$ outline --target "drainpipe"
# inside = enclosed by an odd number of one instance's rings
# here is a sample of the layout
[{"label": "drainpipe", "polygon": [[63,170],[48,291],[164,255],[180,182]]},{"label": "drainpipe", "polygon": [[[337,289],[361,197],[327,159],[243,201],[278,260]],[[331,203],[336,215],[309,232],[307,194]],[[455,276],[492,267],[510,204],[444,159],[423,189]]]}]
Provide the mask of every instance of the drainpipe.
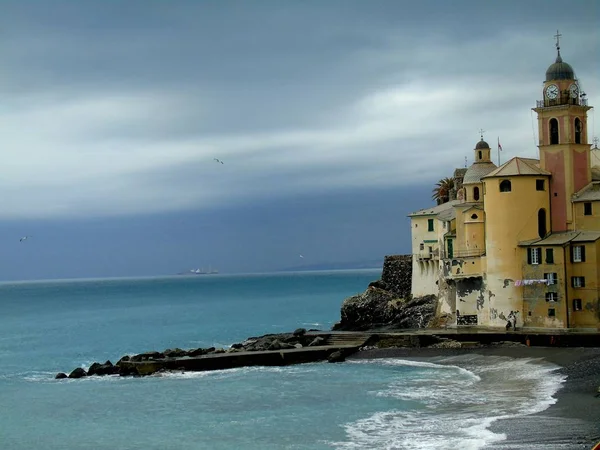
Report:
[{"label": "drainpipe", "polygon": [[564,277],[565,281],[564,285],[565,299],[566,324],[566,327],[568,330],[569,326],[569,306],[568,299],[569,301],[568,294],[568,279],[567,274],[568,276],[567,269],[567,256],[566,250],[569,245],[568,243],[567,245],[563,246],[564,273]]}]

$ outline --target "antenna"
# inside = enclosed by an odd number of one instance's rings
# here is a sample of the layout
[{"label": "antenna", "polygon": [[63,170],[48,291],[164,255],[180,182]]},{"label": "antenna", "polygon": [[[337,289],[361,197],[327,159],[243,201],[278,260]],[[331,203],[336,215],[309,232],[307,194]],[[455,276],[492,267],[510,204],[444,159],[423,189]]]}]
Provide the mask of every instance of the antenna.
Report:
[{"label": "antenna", "polygon": [[465,166],[463,167],[467,168],[467,156],[465,156]]},{"label": "antenna", "polygon": [[598,137],[594,137],[593,140],[594,145],[593,149],[598,149],[599,138]]}]

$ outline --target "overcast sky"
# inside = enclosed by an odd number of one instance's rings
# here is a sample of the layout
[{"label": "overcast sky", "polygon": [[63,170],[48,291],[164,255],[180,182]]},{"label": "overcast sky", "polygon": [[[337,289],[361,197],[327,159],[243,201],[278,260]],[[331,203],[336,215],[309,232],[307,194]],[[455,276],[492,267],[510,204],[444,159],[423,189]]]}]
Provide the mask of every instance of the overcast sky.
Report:
[{"label": "overcast sky", "polygon": [[[498,136],[503,146],[502,160],[515,156],[537,157],[535,115],[531,110],[541,94],[545,71],[556,57],[554,34],[560,29],[562,58],[572,65],[592,106],[600,103],[599,1],[517,1],[487,2],[307,0],[205,1],[2,1],[0,5],[0,246],[0,279],[157,275],[211,265],[223,272],[260,272],[304,264],[382,259],[385,254],[409,252],[410,232],[405,214],[431,204],[431,185],[471,159],[480,127],[494,151]],[[590,111],[590,138],[599,133]],[[33,237],[19,244],[21,235]]]}]

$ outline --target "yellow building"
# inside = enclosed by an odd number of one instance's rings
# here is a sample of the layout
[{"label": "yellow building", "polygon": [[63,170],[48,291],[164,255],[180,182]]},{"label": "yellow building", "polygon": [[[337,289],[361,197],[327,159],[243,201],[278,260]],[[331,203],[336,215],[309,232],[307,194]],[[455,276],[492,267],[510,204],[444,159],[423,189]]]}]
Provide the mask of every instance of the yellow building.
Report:
[{"label": "yellow building", "polygon": [[592,168],[594,160],[588,140],[587,112],[590,108],[570,65],[563,61],[557,43],[557,56],[546,72],[542,95],[534,110],[538,117],[540,160],[515,157],[498,167],[491,161],[490,146],[481,138],[474,148],[474,163],[464,172],[455,172],[456,200],[410,214],[413,258],[413,295],[436,294],[439,300],[438,313],[448,315],[455,326],[505,327],[510,321],[523,328],[600,329],[600,180],[594,179],[600,172]]}]

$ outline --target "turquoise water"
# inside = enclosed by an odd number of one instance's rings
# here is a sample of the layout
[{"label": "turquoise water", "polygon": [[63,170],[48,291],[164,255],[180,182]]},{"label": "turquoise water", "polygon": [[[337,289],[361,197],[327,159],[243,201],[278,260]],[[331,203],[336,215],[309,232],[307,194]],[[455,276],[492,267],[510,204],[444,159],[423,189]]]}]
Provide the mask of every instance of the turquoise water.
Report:
[{"label": "turquoise water", "polygon": [[0,284],[0,449],[78,449],[83,446],[94,449],[417,449],[436,448],[479,449],[505,438],[486,429],[497,418],[532,413],[549,405],[561,380],[550,367],[533,362],[471,356],[422,361],[390,359],[348,361],[343,364],[318,363],[278,368],[246,368],[205,373],[179,373],[135,379],[126,377],[92,377],[80,380],[53,380],[55,373],[109,359],[115,363],[122,355],[176,347],[225,347],[253,335],[294,330],[299,327],[329,329],[338,318],[342,299],[361,291],[381,274],[372,270],[237,276],[214,276],[10,283]]}]

